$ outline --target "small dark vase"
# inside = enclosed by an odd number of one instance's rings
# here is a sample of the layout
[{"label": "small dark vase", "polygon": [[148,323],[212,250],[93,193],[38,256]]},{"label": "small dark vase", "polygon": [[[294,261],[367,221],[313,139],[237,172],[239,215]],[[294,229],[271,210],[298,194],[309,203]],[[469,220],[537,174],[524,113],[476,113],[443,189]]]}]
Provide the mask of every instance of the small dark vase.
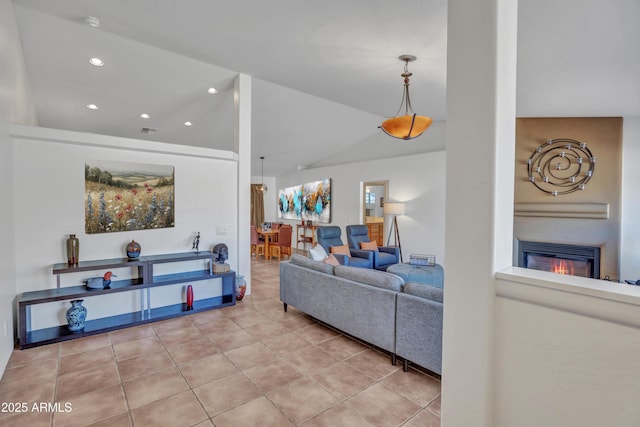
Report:
[{"label": "small dark vase", "polygon": [[188,285],[187,287],[186,294],[186,300],[187,310],[193,310],[193,306],[194,296],[192,285]]},{"label": "small dark vase", "polygon": [[128,258],[132,260],[135,260],[139,258],[141,250],[141,246],[134,240],[133,240],[127,245],[126,249],[126,253]]},{"label": "small dark vase", "polygon": [[70,234],[66,242],[67,255],[68,259],[68,265],[73,266],[78,265],[79,255],[79,240],[77,239],[75,234]]},{"label": "small dark vase", "polygon": [[87,308],[82,305],[83,299],[69,301],[71,302],[72,307],[68,309],[66,314],[68,325],[68,329],[72,332],[80,332],[84,329],[86,316],[87,316]]}]

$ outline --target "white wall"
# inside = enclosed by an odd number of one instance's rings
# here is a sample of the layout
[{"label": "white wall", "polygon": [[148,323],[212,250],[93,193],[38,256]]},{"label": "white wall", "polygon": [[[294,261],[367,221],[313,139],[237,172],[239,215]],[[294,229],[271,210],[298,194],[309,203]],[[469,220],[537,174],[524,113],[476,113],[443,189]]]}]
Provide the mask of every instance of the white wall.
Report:
[{"label": "white wall", "polygon": [[13,181],[12,145],[9,133],[9,123],[16,122],[30,124],[36,123],[35,109],[28,84],[20,40],[15,21],[13,8],[11,0],[0,0],[0,60],[2,67],[0,74],[0,180],[3,184],[0,188],[0,200],[4,201],[4,208],[0,210],[0,281],[0,371],[4,370],[14,345],[14,329],[13,316],[15,311],[16,293],[16,274],[14,248],[14,214],[11,203],[14,194]]},{"label": "white wall", "polygon": [[443,325],[442,427],[494,427],[494,359],[495,271],[511,264],[511,243],[513,227],[513,189],[514,163],[517,15],[517,2],[506,0],[448,0],[447,47],[447,146],[446,253]]},{"label": "white wall", "polygon": [[[75,233],[80,241],[80,260],[125,257],[125,245],[133,239],[142,245],[142,255],[149,255],[190,251],[195,233],[201,232],[200,249],[211,249],[215,243],[226,243],[229,249],[231,268],[237,271],[238,260],[233,255],[238,253],[237,228],[237,155],[231,152],[63,131],[49,129],[14,126],[12,130],[13,140],[16,293],[56,287],[56,280],[52,272],[52,265],[66,260],[64,244],[68,234]],[[155,230],[93,234],[84,234],[84,163],[96,159],[169,165],[175,167],[175,227]],[[48,307],[38,307],[39,311],[33,315],[34,329],[64,323],[64,313],[69,305],[60,301]],[[86,303],[89,311],[88,319],[114,314],[123,306],[129,306],[131,302],[116,302],[117,297]],[[88,272],[82,277],[64,276],[63,284],[73,285],[84,278],[99,276],[102,272]],[[225,235],[217,235],[215,227],[225,225],[229,232]],[[158,295],[154,302],[161,303],[163,297]],[[196,292],[196,300],[202,296]],[[173,304],[181,301],[166,301]]]},{"label": "white wall", "polygon": [[602,281],[579,278],[568,278],[545,272],[514,271],[498,274],[496,308],[495,354],[496,360],[495,427],[513,427],[566,426],[599,427],[603,426],[632,427],[640,425],[640,408],[637,404],[640,384],[640,288]]},{"label": "white wall", "polygon": [[622,183],[621,229],[620,244],[620,279],[635,280],[640,279],[640,199],[638,195],[638,188],[640,188],[640,168],[637,163],[640,158],[640,117],[624,117],[623,126],[622,168],[623,172]]},{"label": "white wall", "polygon": [[[398,217],[398,225],[405,262],[411,253],[431,254],[436,255],[436,263],[444,263],[444,242],[445,164],[445,151],[417,154],[410,156],[302,170],[278,177],[277,188],[281,189],[295,185],[326,178],[332,178],[332,225],[341,226],[343,241],[346,245],[346,225],[359,223],[361,211],[361,182],[381,181],[388,180],[389,200],[406,202],[406,215]],[[295,225],[296,221],[281,220]],[[390,143],[405,144],[390,139]],[[272,205],[275,213],[276,205],[275,198]],[[265,210],[271,210],[266,204],[265,199]],[[421,143],[416,141],[409,143]]]}]

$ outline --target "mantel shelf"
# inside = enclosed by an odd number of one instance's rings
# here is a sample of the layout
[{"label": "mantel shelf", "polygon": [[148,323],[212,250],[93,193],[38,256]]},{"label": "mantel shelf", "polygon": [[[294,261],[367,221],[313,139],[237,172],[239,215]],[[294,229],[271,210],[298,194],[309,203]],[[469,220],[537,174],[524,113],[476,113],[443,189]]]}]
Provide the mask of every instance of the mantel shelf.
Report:
[{"label": "mantel shelf", "polygon": [[548,217],[563,218],[586,219],[609,219],[609,203],[550,203],[514,203],[514,215],[522,217]]}]

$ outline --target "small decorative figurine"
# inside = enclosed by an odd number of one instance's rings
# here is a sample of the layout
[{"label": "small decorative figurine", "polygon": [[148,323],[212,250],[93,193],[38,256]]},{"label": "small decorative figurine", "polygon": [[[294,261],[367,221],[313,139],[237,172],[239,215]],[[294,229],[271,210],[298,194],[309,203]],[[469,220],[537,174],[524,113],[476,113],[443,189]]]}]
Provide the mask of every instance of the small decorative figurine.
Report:
[{"label": "small decorative figurine", "polygon": [[86,287],[89,289],[110,289],[111,277],[118,277],[110,271],[107,271],[103,277],[90,278],[86,280]]},{"label": "small decorative figurine", "polygon": [[213,253],[215,257],[214,260],[217,263],[224,263],[228,258],[228,248],[225,244],[221,243],[216,245],[215,245],[213,249]]},{"label": "small decorative figurine", "polygon": [[193,243],[192,248],[197,253],[199,252],[199,248],[200,232],[197,232],[197,234],[194,239]]},{"label": "small decorative figurine", "polygon": [[226,244],[222,243],[216,244],[213,248],[213,260],[212,269],[215,274],[224,273],[230,271],[230,265],[224,262],[228,259],[228,248]]}]

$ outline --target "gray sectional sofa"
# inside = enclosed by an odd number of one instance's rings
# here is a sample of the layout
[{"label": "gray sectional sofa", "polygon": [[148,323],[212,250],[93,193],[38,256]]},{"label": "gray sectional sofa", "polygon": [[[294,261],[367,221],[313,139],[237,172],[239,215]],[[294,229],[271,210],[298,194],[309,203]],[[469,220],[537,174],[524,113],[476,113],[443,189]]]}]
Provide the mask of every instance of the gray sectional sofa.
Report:
[{"label": "gray sectional sofa", "polygon": [[404,371],[408,369],[409,361],[441,375],[442,323],[442,289],[423,284],[407,283],[400,277],[386,272],[346,266],[333,266],[294,254],[290,260],[280,263],[280,297],[286,311],[289,305],[333,327],[391,353],[392,363],[396,364],[396,355],[404,359]]}]

